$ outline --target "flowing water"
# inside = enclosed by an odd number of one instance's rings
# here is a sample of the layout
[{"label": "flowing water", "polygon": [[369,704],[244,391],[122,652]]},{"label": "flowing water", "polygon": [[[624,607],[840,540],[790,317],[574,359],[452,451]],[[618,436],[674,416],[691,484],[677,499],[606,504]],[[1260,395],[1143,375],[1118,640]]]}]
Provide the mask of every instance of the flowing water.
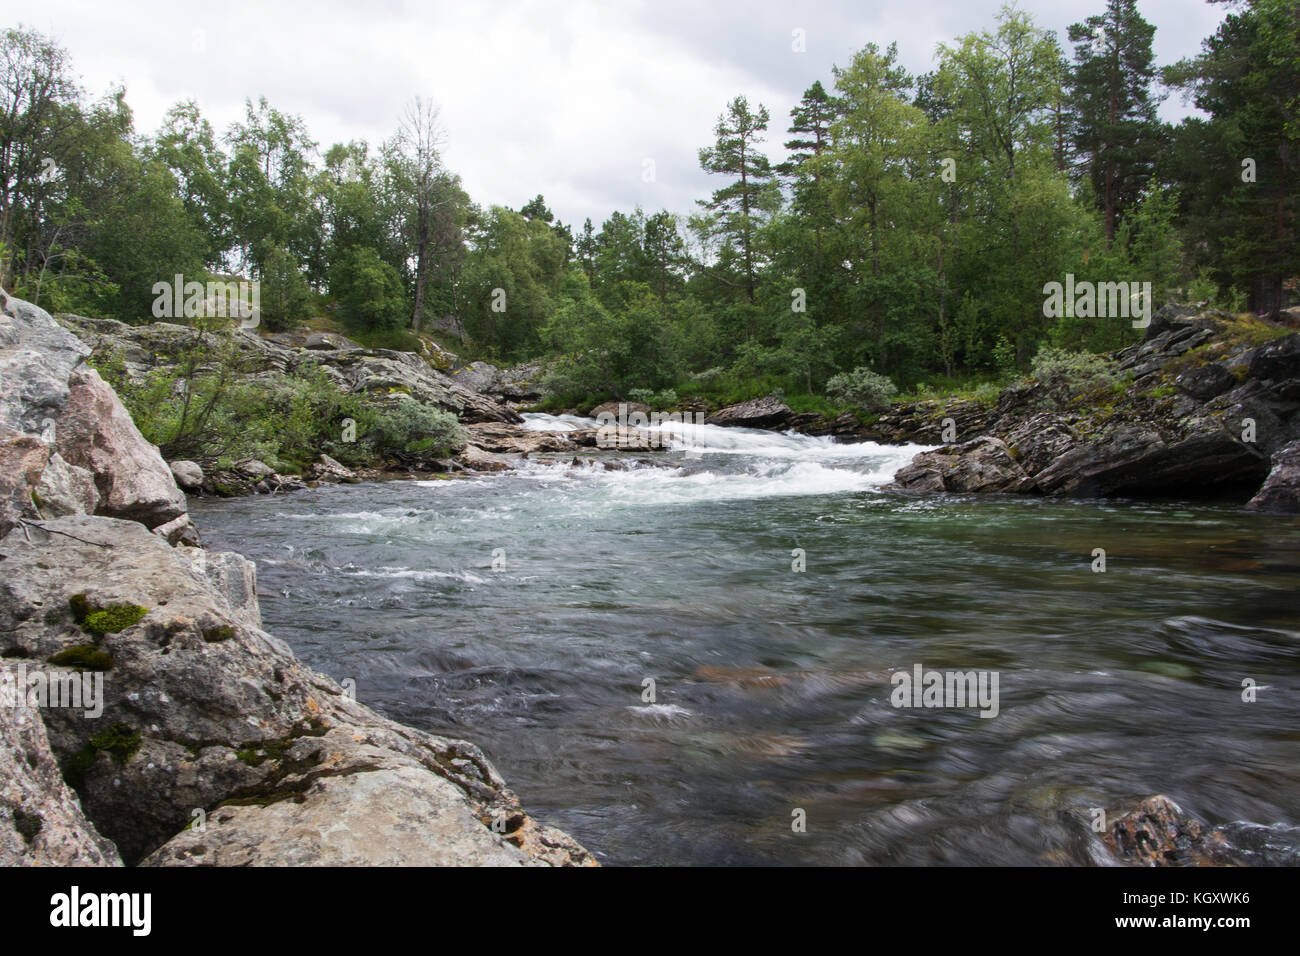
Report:
[{"label": "flowing water", "polygon": [[[1162,792],[1208,822],[1254,821],[1236,835],[1266,862],[1300,862],[1300,630],[1296,591],[1300,562],[1300,520],[1182,502],[1072,502],[1029,497],[905,496],[880,489],[917,450],[736,429],[676,427],[694,448],[615,458],[629,470],[532,460],[513,473],[450,480],[331,486],[283,497],[191,502],[208,547],[239,550],[257,562],[265,625],[319,671],[356,682],[358,699],[399,721],[480,744],[534,816],[567,830],[609,864],[1048,864],[1089,862],[1091,812]],[[997,672],[998,716],[985,718],[974,708],[895,708],[891,673],[924,669]],[[529,416],[528,428],[560,430],[592,424],[584,419]],[[1095,548],[1105,549],[1106,571],[1093,571]]]}]

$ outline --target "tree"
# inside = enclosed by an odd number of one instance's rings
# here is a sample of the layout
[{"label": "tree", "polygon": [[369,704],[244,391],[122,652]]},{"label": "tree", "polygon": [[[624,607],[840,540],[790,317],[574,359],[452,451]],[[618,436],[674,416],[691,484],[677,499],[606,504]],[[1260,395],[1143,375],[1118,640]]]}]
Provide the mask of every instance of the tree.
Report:
[{"label": "tree", "polygon": [[1237,283],[1248,289],[1251,308],[1277,316],[1286,303],[1285,284],[1300,271],[1300,189],[1300,64],[1300,8],[1288,0],[1254,0],[1236,13],[1229,14],[1198,57],[1182,61],[1165,71],[1164,80],[1193,94],[1195,106],[1209,114],[1209,119],[1189,118],[1178,127],[1171,167],[1183,186],[1181,217],[1201,261],[1213,269],[1221,289]]},{"label": "tree", "polygon": [[438,110],[432,104],[417,97],[404,113],[397,136],[393,167],[406,215],[406,232],[414,248],[414,303],[411,325],[418,332],[424,315],[425,287],[429,276],[432,254],[438,235],[438,209],[453,201],[448,188],[448,178],[443,170],[439,150],[444,136],[438,122]]},{"label": "tree", "polygon": [[770,186],[773,182],[773,172],[768,158],[758,149],[769,121],[769,112],[760,104],[757,112],[751,112],[746,98],[742,94],[730,102],[715,126],[716,145],[699,150],[699,162],[707,172],[736,177],[735,181],[715,191],[711,199],[696,201],[712,215],[705,228],[716,231],[739,252],[742,283],[748,303],[755,304],[757,258],[755,245],[760,213],[771,206]]},{"label": "tree", "polygon": [[1069,26],[1069,39],[1075,44],[1074,65],[1070,73],[1069,105],[1073,116],[1073,145],[1085,159],[1086,171],[1104,214],[1105,239],[1108,245],[1114,240],[1117,224],[1138,199],[1152,174],[1162,137],[1151,86],[1155,73],[1152,45],[1155,28],[1139,15],[1135,0],[1108,0],[1105,12]]}]

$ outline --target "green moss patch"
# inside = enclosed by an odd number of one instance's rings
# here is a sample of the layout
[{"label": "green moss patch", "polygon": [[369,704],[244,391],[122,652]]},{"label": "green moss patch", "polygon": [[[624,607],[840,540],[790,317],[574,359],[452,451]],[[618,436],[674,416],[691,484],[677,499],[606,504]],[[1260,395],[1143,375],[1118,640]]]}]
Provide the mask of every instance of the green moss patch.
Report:
[{"label": "green moss patch", "polygon": [[119,632],[135,624],[148,614],[148,609],[138,605],[125,604],[127,605],[114,605],[89,613],[81,623],[82,628],[90,633],[101,636],[106,634]]},{"label": "green moss patch", "polygon": [[60,666],[67,666],[89,671],[106,671],[112,668],[112,657],[110,653],[92,644],[70,646],[48,658],[49,663]]}]

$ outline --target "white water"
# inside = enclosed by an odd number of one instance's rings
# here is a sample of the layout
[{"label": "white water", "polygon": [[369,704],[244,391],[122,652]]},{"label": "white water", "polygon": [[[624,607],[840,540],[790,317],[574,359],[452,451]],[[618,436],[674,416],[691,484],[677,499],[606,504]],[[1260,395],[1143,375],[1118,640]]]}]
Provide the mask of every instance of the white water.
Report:
[{"label": "white water", "polygon": [[[752,429],[666,421],[643,431],[668,435],[670,451],[645,453],[641,459],[661,464],[633,467],[625,471],[607,471],[599,464],[579,468],[561,467],[563,477],[596,486],[606,500],[652,505],[867,491],[889,484],[895,472],[927,447],[916,445],[883,445],[873,442],[842,444],[830,438]],[[560,431],[599,427],[596,419],[538,414],[525,415],[525,428],[537,431]],[[520,473],[539,478],[553,478],[561,466],[539,462],[525,462]]]}]

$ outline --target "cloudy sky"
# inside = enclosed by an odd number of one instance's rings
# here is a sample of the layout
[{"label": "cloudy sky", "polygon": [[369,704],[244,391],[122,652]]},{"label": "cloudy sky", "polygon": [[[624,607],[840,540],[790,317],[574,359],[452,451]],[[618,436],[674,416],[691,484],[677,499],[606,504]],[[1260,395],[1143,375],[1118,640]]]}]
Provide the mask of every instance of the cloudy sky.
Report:
[{"label": "cloudy sky", "polygon": [[[212,3],[81,0],[0,0],[4,25],[22,24],[50,35],[69,51],[87,89],[97,96],[116,82],[125,85],[139,132],[153,132],[172,103],[193,97],[219,132],[242,116],[244,100],[264,95],[279,110],[300,115],[321,147],[352,138],[377,143],[391,134],[404,105],[417,94],[439,104],[447,138],[444,156],[477,202],[518,207],[540,192],[562,221],[578,225],[589,215],[598,227],[611,210],[636,206],[687,212],[718,183],[698,168],[697,149],[711,142],[713,125],[726,102],[740,92],[770,108],[769,154],[779,156],[790,109],[805,89],[868,42],[898,42],[902,61],[914,73],[931,68],[936,44],[993,24],[1001,0],[735,0],[697,0],[406,2],[400,0]],[[1195,53],[1225,15],[1223,7],[1195,0],[1139,0],[1140,11],[1156,27],[1155,54],[1161,65]],[[1021,0],[1020,6],[1064,39],[1067,26],[1103,9],[1104,0]],[[1174,93],[1161,108],[1173,120],[1190,111]],[[793,51],[795,30],[804,30],[806,51]],[[653,182],[642,174],[653,162]]]}]

